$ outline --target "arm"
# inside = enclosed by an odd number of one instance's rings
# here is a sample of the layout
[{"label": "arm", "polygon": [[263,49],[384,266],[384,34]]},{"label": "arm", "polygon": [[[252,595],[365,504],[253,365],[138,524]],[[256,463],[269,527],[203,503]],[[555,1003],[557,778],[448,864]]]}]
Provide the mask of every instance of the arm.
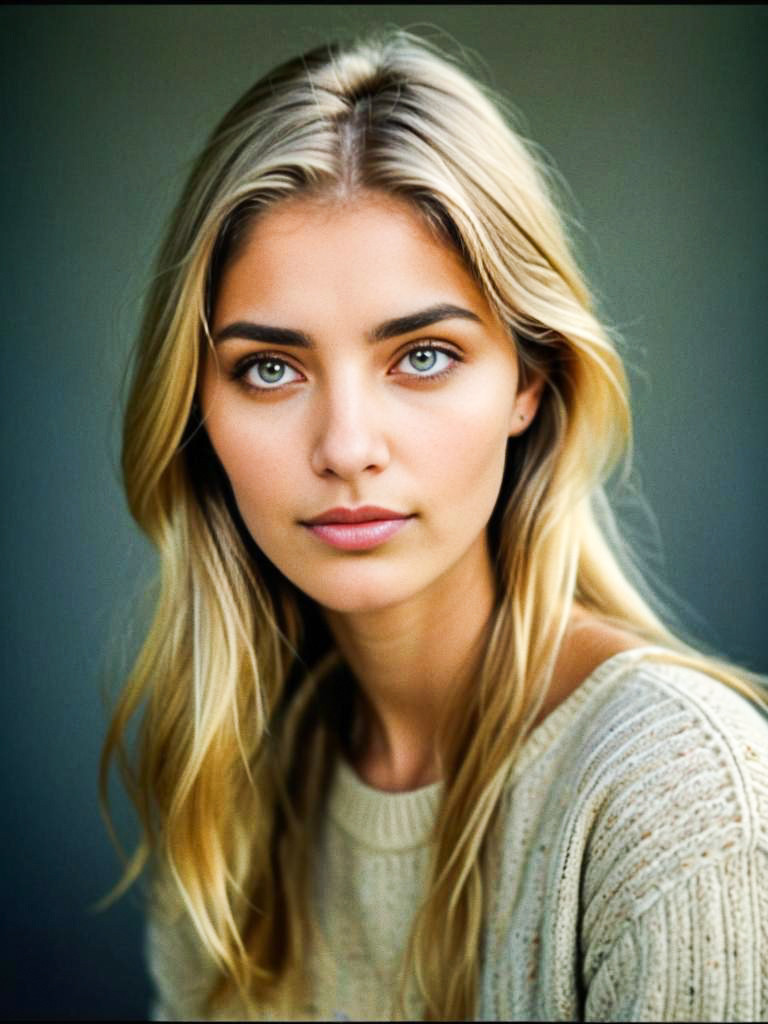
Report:
[{"label": "arm", "polygon": [[183,917],[172,920],[150,915],[146,933],[145,947],[147,964],[154,991],[154,995],[149,1012],[149,1019],[155,1021],[187,1020],[191,1018],[202,1019],[202,1013],[212,980],[212,965],[202,954],[195,940],[190,924]]},{"label": "arm", "polygon": [[768,1018],[768,851],[759,848],[735,852],[710,864],[702,857],[702,865],[656,898],[645,910],[628,920],[586,971],[585,1020],[627,1021],[756,1021]]}]

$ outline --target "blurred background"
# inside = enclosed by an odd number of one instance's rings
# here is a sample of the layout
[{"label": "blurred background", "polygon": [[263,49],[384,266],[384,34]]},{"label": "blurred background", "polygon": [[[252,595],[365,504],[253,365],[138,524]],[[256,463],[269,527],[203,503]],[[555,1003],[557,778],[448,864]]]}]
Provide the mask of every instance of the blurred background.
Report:
[{"label": "blurred background", "polygon": [[[146,1016],[149,990],[142,958],[142,919],[138,892],[98,915],[88,909],[118,878],[119,864],[98,815],[96,771],[106,720],[101,691],[114,684],[118,658],[136,645],[129,623],[134,595],[153,570],[152,554],[127,514],[119,483],[120,386],[157,242],[179,187],[210,128],[243,90],[276,62],[329,39],[389,23],[427,34],[453,52],[466,47],[487,83],[504,93],[520,113],[520,124],[561,174],[578,252],[605,318],[624,336],[635,399],[637,480],[656,520],[620,508],[657,578],[680,597],[676,607],[688,629],[746,666],[768,672],[764,582],[768,573],[766,440],[768,353],[764,313],[767,222],[765,189],[768,137],[764,93],[768,11],[765,6],[308,5],[4,6],[0,12],[3,268],[2,276],[3,642],[3,926],[4,1017],[119,1020]],[[116,819],[126,840],[133,834],[126,802],[115,788]]]}]

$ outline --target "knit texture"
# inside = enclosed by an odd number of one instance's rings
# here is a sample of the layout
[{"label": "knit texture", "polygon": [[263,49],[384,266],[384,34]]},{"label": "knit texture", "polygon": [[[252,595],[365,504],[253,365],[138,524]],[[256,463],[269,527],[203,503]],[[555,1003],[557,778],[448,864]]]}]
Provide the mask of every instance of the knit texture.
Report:
[{"label": "knit texture", "polygon": [[[652,647],[619,653],[602,664],[529,735],[506,788],[500,821],[501,841],[491,875],[476,1010],[478,1020],[753,1021],[768,1019],[768,722],[748,701],[706,674],[654,661]],[[313,915],[318,933],[309,965],[311,1002],[293,1009],[264,1007],[257,1019],[379,1020],[392,1018],[392,998],[413,915],[424,892],[431,828],[441,799],[441,782],[409,793],[384,793],[370,788],[342,761],[337,768],[313,868]],[[148,961],[157,994],[153,1019],[200,1019],[213,970],[184,918],[153,917],[148,924]],[[234,1000],[216,1019],[242,1019],[243,1011]],[[409,993],[409,1019],[423,1015],[418,998]]]}]

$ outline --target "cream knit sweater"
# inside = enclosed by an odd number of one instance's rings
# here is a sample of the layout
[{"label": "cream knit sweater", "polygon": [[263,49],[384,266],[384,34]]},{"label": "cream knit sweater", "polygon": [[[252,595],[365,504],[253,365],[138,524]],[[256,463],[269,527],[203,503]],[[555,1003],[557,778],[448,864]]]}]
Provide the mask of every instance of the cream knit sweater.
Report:
[{"label": "cream knit sweater", "polygon": [[[651,647],[617,654],[601,665],[529,735],[505,793],[502,852],[490,883],[490,911],[483,941],[476,1018],[482,1020],[555,1020],[754,1021],[768,1019],[768,722],[745,699],[706,675],[653,661]],[[314,914],[319,932],[310,970],[313,997],[309,1006],[265,1009],[257,1019],[390,1020],[395,978],[414,912],[422,893],[430,830],[441,794],[441,783],[407,793],[384,793],[365,786],[345,763],[339,763],[315,863]],[[154,1019],[202,1018],[202,1001],[212,974],[185,921],[153,918],[148,929],[148,959],[157,994]],[[239,1019],[244,1013],[234,1002],[218,1019]],[[412,995],[408,1015],[418,1020],[421,1007]]]}]

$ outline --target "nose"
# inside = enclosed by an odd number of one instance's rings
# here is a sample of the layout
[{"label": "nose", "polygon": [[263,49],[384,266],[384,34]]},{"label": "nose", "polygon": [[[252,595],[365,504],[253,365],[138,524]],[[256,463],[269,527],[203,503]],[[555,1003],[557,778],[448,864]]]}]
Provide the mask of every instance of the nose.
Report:
[{"label": "nose", "polygon": [[315,418],[311,457],[311,467],[319,476],[334,476],[349,482],[364,473],[378,473],[388,465],[390,457],[389,445],[385,436],[381,402],[362,385],[354,374],[343,380],[338,380],[324,390],[311,414]]}]

